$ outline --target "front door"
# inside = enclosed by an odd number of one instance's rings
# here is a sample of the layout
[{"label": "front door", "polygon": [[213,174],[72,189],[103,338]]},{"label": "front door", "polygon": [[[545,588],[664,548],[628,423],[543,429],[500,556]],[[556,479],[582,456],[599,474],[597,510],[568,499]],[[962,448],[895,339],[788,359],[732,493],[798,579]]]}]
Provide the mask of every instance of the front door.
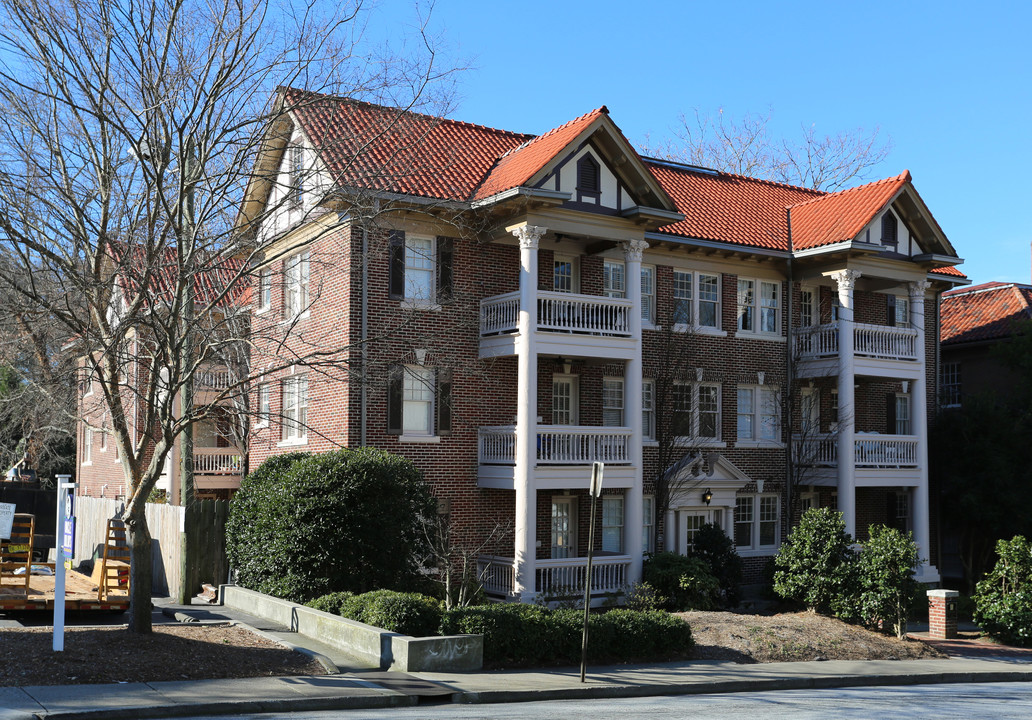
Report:
[{"label": "front door", "polygon": [[576,553],[574,546],[575,531],[574,522],[574,497],[553,497],[552,502],[551,529],[551,558],[556,559],[575,557]]},{"label": "front door", "polygon": [[578,425],[578,377],[573,375],[553,375],[552,425]]},{"label": "front door", "polygon": [[723,520],[724,514],[722,508],[697,507],[693,508],[683,508],[678,511],[679,529],[678,552],[683,555],[687,555],[693,546],[695,536],[703,525],[707,523],[714,523],[723,528]]}]

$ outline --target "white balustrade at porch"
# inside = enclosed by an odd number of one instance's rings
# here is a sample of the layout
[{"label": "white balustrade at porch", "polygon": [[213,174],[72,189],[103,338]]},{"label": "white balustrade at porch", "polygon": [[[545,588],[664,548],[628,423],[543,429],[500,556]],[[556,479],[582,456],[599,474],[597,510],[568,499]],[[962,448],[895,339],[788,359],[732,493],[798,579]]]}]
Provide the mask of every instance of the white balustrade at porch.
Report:
[{"label": "white balustrade at porch", "polygon": [[[919,360],[916,344],[917,331],[911,328],[887,326],[859,323],[854,323],[854,355],[865,356],[881,359],[910,360]],[[838,352],[838,331],[837,322],[819,326],[799,329],[795,331],[794,346],[796,357],[806,359],[837,356]]]},{"label": "white balustrade at porch", "polygon": [[[630,301],[622,298],[613,298],[556,292],[540,291],[537,295],[538,331],[559,332],[618,337],[630,337],[630,314],[632,310]],[[520,293],[514,292],[482,299],[480,316],[481,336],[516,332],[518,328],[520,305]]]},{"label": "white balustrade at porch", "polygon": [[201,389],[222,390],[228,388],[231,383],[231,377],[228,369],[223,368],[219,369],[211,369],[201,370],[195,373],[194,377],[195,387]]},{"label": "white balustrade at porch", "polygon": [[[587,567],[587,559],[582,557],[559,559],[539,559],[535,561],[536,579],[536,589],[539,595],[560,596],[575,595],[583,591]],[[617,592],[628,586],[628,575],[631,563],[630,556],[595,556],[592,561],[591,592],[595,594]],[[494,556],[480,556],[478,560],[478,574],[486,592],[491,595],[506,596],[513,592],[515,585],[515,563],[513,558]]]},{"label": "white balustrade at porch", "polygon": [[242,457],[238,450],[230,448],[195,448],[194,455],[194,474],[213,474],[238,475],[242,473]]},{"label": "white balustrade at porch", "polygon": [[[860,433],[854,439],[855,467],[876,467],[889,468],[918,467],[917,456],[918,439],[914,436],[870,434]],[[837,467],[837,440],[835,436],[830,435],[795,441],[796,462],[804,466]]]},{"label": "white balustrade at porch", "polygon": [[[632,436],[630,428],[552,425],[538,427],[537,440],[537,461],[542,464],[563,465],[583,465],[598,461],[610,464],[629,464],[629,446]],[[515,464],[516,426],[491,426],[479,428],[479,463],[484,464],[496,464],[508,465]]]}]

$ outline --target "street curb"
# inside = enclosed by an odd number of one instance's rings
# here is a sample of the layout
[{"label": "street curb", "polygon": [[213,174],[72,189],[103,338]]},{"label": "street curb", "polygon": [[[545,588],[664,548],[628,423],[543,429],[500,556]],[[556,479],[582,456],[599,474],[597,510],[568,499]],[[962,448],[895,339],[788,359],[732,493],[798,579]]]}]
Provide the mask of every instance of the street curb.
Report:
[{"label": "street curb", "polygon": [[831,676],[716,681],[685,684],[603,685],[523,691],[460,691],[451,695],[453,703],[480,704],[604,698],[692,695],[815,689],[828,689],[873,686],[904,686],[928,684],[1023,682],[1032,681],[1032,670],[1001,671],[986,672],[939,672],[926,674]]}]

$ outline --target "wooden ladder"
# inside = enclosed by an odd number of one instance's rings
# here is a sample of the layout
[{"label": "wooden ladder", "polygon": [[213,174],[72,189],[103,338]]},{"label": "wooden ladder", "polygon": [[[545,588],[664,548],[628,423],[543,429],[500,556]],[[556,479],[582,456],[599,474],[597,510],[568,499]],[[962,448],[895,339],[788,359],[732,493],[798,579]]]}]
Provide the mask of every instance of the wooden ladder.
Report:
[{"label": "wooden ladder", "polygon": [[130,550],[128,545],[126,528],[122,520],[111,518],[107,523],[105,543],[99,567],[99,573],[95,571],[94,580],[98,586],[98,601],[104,601],[112,590],[128,592],[129,579]]},{"label": "wooden ladder", "polygon": [[[29,590],[34,540],[34,528],[35,518],[33,514],[15,513],[10,539],[0,540],[0,586],[5,578],[14,578],[15,582],[10,585],[13,587],[24,586],[24,592],[28,595]],[[21,569],[24,575],[14,574],[17,569]]]}]

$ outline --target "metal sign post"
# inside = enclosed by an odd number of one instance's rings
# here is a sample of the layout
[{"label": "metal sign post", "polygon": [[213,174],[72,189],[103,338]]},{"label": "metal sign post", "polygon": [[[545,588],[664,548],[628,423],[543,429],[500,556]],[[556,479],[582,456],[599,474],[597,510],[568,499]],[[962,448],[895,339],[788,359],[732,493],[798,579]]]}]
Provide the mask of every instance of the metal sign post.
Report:
[{"label": "metal sign post", "polygon": [[70,481],[71,475],[57,475],[57,513],[56,534],[60,533],[56,543],[54,612],[53,651],[60,652],[64,650],[64,636],[66,573],[66,561],[69,566],[74,552],[74,531],[75,527],[74,506],[74,491],[78,484]]},{"label": "metal sign post", "polygon": [[593,552],[595,517],[597,499],[601,496],[604,467],[604,462],[593,462],[589,491],[591,498],[589,524],[587,563],[585,577],[584,600],[584,619],[583,624],[580,680],[583,684],[586,680],[586,665],[588,641],[588,628],[590,608],[591,584],[591,575]]}]

